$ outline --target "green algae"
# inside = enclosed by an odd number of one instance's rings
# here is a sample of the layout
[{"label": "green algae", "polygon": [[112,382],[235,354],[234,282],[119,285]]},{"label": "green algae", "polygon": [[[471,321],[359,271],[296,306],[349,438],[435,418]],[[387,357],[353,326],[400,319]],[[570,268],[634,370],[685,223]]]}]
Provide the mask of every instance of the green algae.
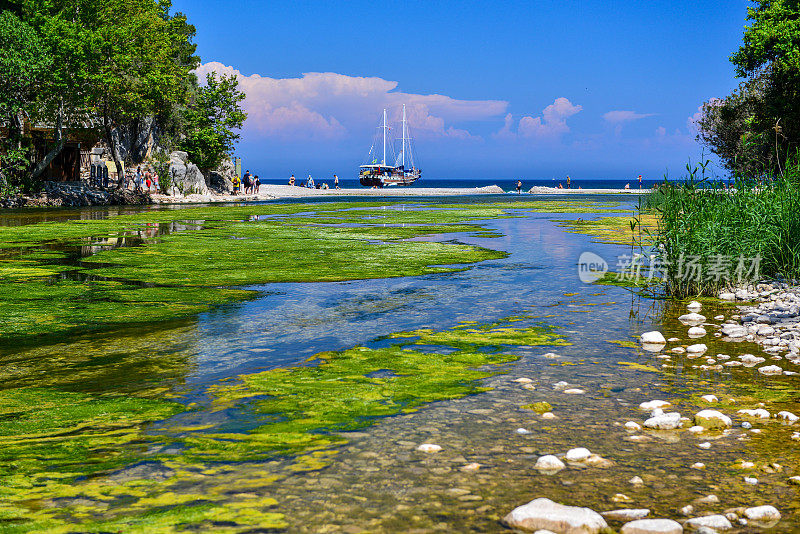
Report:
[{"label": "green algae", "polygon": [[[226,458],[232,452],[238,460],[251,460],[281,452],[324,448],[345,439],[336,433],[356,430],[372,424],[376,418],[411,412],[430,402],[457,398],[484,390],[475,381],[491,376],[494,372],[477,369],[484,365],[495,365],[515,360],[514,356],[500,350],[501,346],[563,345],[568,343],[550,329],[538,325],[515,329],[504,326],[507,321],[476,328],[464,325],[441,332],[426,330],[401,333],[388,338],[404,340],[384,348],[355,347],[344,351],[317,354],[314,366],[279,369],[239,377],[240,383],[233,385],[221,384],[210,389],[216,409],[225,409],[251,399],[246,406],[261,416],[277,416],[277,420],[239,437],[213,434],[191,438],[187,457],[207,460],[218,454],[217,440],[226,440]],[[413,349],[415,345],[455,347],[459,350],[446,354],[434,354]],[[479,350],[494,347],[495,351]]]},{"label": "green algae", "polygon": [[552,407],[547,401],[541,401],[543,402],[538,402],[526,405],[521,406],[521,408],[533,411],[540,414],[550,412],[552,411]]},{"label": "green algae", "polygon": [[652,233],[656,230],[657,220],[656,216],[650,213],[639,213],[636,218],[627,215],[602,217],[594,219],[560,220],[556,221],[559,226],[572,233],[578,233],[592,236],[597,242],[624,245],[651,243],[653,239]]},{"label": "green algae", "polygon": [[645,372],[657,373],[661,373],[661,370],[654,367],[642,364],[636,362],[620,361],[618,364],[628,369],[633,370]]},{"label": "green algae", "polygon": [[[495,366],[516,360],[512,346],[562,345],[567,342],[551,328],[531,324],[528,316],[515,316],[490,324],[465,323],[444,332],[402,333],[391,346],[383,348],[355,347],[342,351],[321,353],[302,366],[240,376],[237,382],[223,381],[209,389],[211,412],[233,408],[251,412],[257,427],[244,431],[231,431],[209,423],[182,427],[168,419],[189,409],[177,403],[140,397],[101,395],[59,391],[51,388],[19,388],[0,391],[0,485],[2,531],[10,532],[148,532],[152,531],[282,529],[288,524],[267,491],[282,475],[266,475],[260,467],[247,477],[241,474],[241,464],[291,456],[287,473],[318,471],[330,465],[349,432],[374,424],[379,418],[415,411],[432,402],[457,398],[487,390],[478,381],[499,372]],[[170,473],[161,479],[146,474],[118,476],[143,461]],[[451,344],[461,349],[443,355],[415,349],[421,344],[434,345],[446,352]],[[214,485],[198,491],[208,477],[213,477]],[[158,433],[148,430],[158,422]]]},{"label": "green algae", "polygon": [[636,342],[629,340],[608,340],[605,342],[617,345],[621,347],[628,348],[638,348],[639,346]]}]

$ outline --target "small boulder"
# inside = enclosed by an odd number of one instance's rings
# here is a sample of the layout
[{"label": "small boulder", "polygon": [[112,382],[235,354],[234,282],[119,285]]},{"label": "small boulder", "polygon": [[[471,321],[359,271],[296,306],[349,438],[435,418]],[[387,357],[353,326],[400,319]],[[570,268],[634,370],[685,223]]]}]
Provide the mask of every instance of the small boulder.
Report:
[{"label": "small boulder", "polygon": [[758,419],[770,419],[770,413],[766,410],[762,408],[756,409],[744,409],[737,411],[738,414]]},{"label": "small boulder", "polygon": [[711,404],[716,403],[718,402],[718,398],[714,395],[712,394],[708,394],[701,397],[704,401]]},{"label": "small boulder", "polygon": [[544,529],[563,534],[597,534],[608,526],[602,516],[590,509],[563,505],[544,498],[538,498],[522,506],[516,508],[502,519],[509,527],[531,532]]},{"label": "small boulder", "polygon": [[671,405],[671,403],[667,401],[661,400],[651,400],[653,401],[644,402],[639,405],[640,409],[651,412],[655,409],[659,408],[663,408]]},{"label": "small boulder", "polygon": [[683,528],[680,524],[673,520],[667,519],[642,519],[627,523],[620,530],[620,534],[682,534]]},{"label": "small boulder", "polygon": [[601,512],[601,514],[604,518],[616,521],[620,521],[624,522],[629,521],[633,521],[643,519],[649,515],[650,511],[649,509],[620,509],[605,512]]},{"label": "small boulder", "polygon": [[663,335],[658,331],[652,331],[644,333],[640,336],[641,343],[646,344],[666,344],[666,341]]},{"label": "small boulder", "polygon": [[563,463],[560,459],[553,455],[545,455],[538,458],[534,466],[534,468],[540,471],[545,472],[550,472],[554,473],[563,469],[567,466]]},{"label": "small boulder", "polygon": [[694,344],[696,345],[691,345],[686,348],[687,354],[698,355],[705,353],[708,350],[706,344]]},{"label": "small boulder", "polygon": [[649,428],[665,430],[678,429],[681,425],[681,417],[679,412],[671,412],[651,417],[644,422],[644,426]]},{"label": "small boulder", "polygon": [[712,515],[694,518],[687,520],[685,526],[691,529],[696,530],[700,529],[702,526],[716,530],[727,530],[732,528],[730,521],[723,515],[716,514],[718,515]]},{"label": "small boulder", "polygon": [[687,306],[687,310],[691,312],[698,312],[702,309],[702,305],[700,302],[696,301],[691,301]]},{"label": "small boulder", "polygon": [[727,428],[732,426],[732,420],[727,416],[716,410],[702,410],[696,414],[694,419],[695,425],[708,429],[718,429]]},{"label": "small boulder", "polygon": [[701,326],[693,326],[688,329],[688,336],[691,338],[697,338],[705,336],[708,332]]},{"label": "small boulder", "polygon": [[566,453],[565,458],[567,461],[576,462],[580,462],[585,460],[590,457],[592,453],[588,449],[584,448],[573,448]]},{"label": "small boulder", "polygon": [[765,366],[758,369],[761,374],[769,376],[776,375],[780,375],[784,372],[781,368],[775,365],[771,365],[769,366]]},{"label": "small boulder", "polygon": [[791,412],[787,411],[781,411],[776,414],[776,418],[793,423],[798,421],[799,417]]},{"label": "small boulder", "polygon": [[773,506],[766,505],[764,506],[760,506],[748,508],[744,510],[744,514],[747,519],[755,521],[766,522],[776,521],[781,519],[781,513]]},{"label": "small boulder", "polygon": [[705,321],[706,317],[700,314],[696,313],[690,313],[681,316],[677,319],[685,325],[692,326],[699,325]]},{"label": "small boulder", "polygon": [[434,453],[440,451],[442,447],[435,444],[425,443],[418,446],[417,449],[418,451],[428,453]]}]

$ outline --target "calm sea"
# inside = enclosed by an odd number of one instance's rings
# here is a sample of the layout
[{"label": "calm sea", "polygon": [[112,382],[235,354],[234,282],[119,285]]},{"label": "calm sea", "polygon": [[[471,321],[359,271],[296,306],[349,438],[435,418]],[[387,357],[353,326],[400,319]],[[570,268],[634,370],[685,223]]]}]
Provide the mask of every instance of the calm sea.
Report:
[{"label": "calm sea", "polygon": [[[423,178],[407,188],[472,188],[496,185],[507,191],[515,190],[516,180],[498,179],[487,178],[483,179],[429,179]],[[598,179],[594,180],[572,180],[571,186],[574,190],[580,187],[586,189],[623,189],[627,183],[632,189],[639,187],[637,180],[613,180]],[[560,181],[543,179],[541,180],[522,180],[522,186],[525,191],[535,186],[558,187],[559,183],[566,188],[566,181]],[[340,179],[340,188],[358,188],[362,187],[357,179]],[[261,179],[261,183],[287,185],[287,179]],[[656,180],[643,180],[643,187],[648,188],[655,184],[662,183],[663,179]],[[315,178],[315,183],[326,183],[333,188],[333,179]]]}]

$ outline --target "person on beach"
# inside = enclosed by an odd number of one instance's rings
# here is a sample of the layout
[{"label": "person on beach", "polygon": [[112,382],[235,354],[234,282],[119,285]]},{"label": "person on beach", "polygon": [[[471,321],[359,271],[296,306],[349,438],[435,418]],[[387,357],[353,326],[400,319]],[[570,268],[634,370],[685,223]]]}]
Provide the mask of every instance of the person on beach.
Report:
[{"label": "person on beach", "polygon": [[312,189],[316,186],[314,186],[314,181],[311,175],[309,175],[306,182],[306,187]]},{"label": "person on beach", "polygon": [[145,174],[145,182],[148,194],[151,190],[152,181],[150,171],[149,173],[149,169]]},{"label": "person on beach", "polygon": [[153,184],[155,193],[159,193],[160,189],[160,183],[159,176],[156,172],[153,175]]},{"label": "person on beach", "polygon": [[334,185],[336,190],[340,189],[339,184],[339,180],[337,175],[335,173],[334,175]]},{"label": "person on beach", "polygon": [[639,189],[643,188],[642,187],[642,175],[638,175]]},{"label": "person on beach", "polygon": [[567,189],[570,189],[571,185],[571,179],[569,175],[568,175],[566,180],[567,182]]},{"label": "person on beach", "polygon": [[254,190],[255,194],[258,194],[259,193],[260,185],[260,180],[258,175],[256,175],[254,181]]},{"label": "person on beach", "polygon": [[624,187],[625,190],[629,190],[630,188],[630,184],[628,183],[626,183]]},{"label": "person on beach", "polygon": [[518,194],[521,194],[522,183],[521,180],[518,180],[516,184],[516,190]]},{"label": "person on beach", "polygon": [[134,182],[135,182],[134,186],[136,191],[141,192],[142,190],[142,177],[141,166],[138,166],[135,175]]},{"label": "person on beach", "polygon": [[238,195],[239,189],[241,184],[241,180],[238,176],[234,176],[233,181],[232,179],[233,189],[233,195]]},{"label": "person on beach", "polygon": [[293,186],[295,185],[295,176],[292,174],[290,177],[288,184],[288,185]]}]

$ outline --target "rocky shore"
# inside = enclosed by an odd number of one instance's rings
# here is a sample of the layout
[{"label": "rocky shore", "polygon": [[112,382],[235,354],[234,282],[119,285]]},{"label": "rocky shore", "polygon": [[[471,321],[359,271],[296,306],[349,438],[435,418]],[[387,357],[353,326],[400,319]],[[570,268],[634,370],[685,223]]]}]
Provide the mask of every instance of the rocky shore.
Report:
[{"label": "rocky shore", "polygon": [[119,205],[139,205],[152,203],[151,196],[145,193],[129,190],[105,189],[93,189],[81,182],[46,182],[43,191],[37,195],[21,195],[0,200],[0,208],[9,209],[55,207],[77,207]]},{"label": "rocky shore", "polygon": [[[643,350],[668,363],[672,354],[686,355],[688,362],[697,361],[692,367],[704,370],[721,370],[727,367],[751,367],[758,376],[766,377],[798,375],[790,366],[800,365],[800,286],[776,281],[771,281],[720,293],[720,302],[737,303],[736,312],[728,317],[717,314],[710,323],[702,313],[703,305],[696,301],[691,302],[679,320],[687,328],[688,338],[698,342],[709,333],[723,343],[756,343],[763,351],[764,355],[743,354],[734,359],[724,354],[708,355],[706,344],[678,345],[668,349],[668,344],[681,344],[683,340],[676,338],[665,339],[660,331],[645,332],[639,337]],[[623,508],[598,512],[588,508],[563,505],[541,496],[510,511],[501,522],[518,531],[542,534],[679,534],[685,532],[704,534],[734,531],[760,532],[777,526],[782,518],[778,502],[763,504],[770,497],[761,494],[751,506],[724,508],[724,496],[706,495],[678,510],[673,517],[652,517],[648,508]],[[753,408],[742,407],[727,415],[713,406],[725,404],[709,392],[700,399],[707,407],[688,417],[673,409],[673,402],[657,399],[641,403],[639,409],[647,414],[643,422],[629,421],[622,426],[629,432],[628,442],[640,443],[651,441],[648,431],[668,440],[669,433],[688,432],[703,441],[696,445],[702,450],[720,446],[723,438],[746,439],[767,430],[753,427],[773,421],[788,426],[800,421],[800,416],[786,410],[771,414],[762,402]],[[554,474],[570,466],[612,466],[613,462],[593,454],[585,448],[574,448],[562,455],[539,456],[534,468],[544,474]],[[741,459],[740,468],[752,471],[743,477],[743,485],[757,486],[756,464]],[[767,473],[781,473],[784,468],[775,462],[762,468]],[[620,503],[632,502],[626,495],[616,494],[613,500]],[[702,507],[720,507],[717,513],[699,513]],[[705,470],[706,464],[696,461],[690,469]],[[789,484],[800,484],[800,476],[788,477]],[[643,484],[642,478],[634,477],[629,481],[634,486]],[[791,439],[800,441],[800,432],[794,432]],[[782,360],[788,365],[778,366]]]}]

